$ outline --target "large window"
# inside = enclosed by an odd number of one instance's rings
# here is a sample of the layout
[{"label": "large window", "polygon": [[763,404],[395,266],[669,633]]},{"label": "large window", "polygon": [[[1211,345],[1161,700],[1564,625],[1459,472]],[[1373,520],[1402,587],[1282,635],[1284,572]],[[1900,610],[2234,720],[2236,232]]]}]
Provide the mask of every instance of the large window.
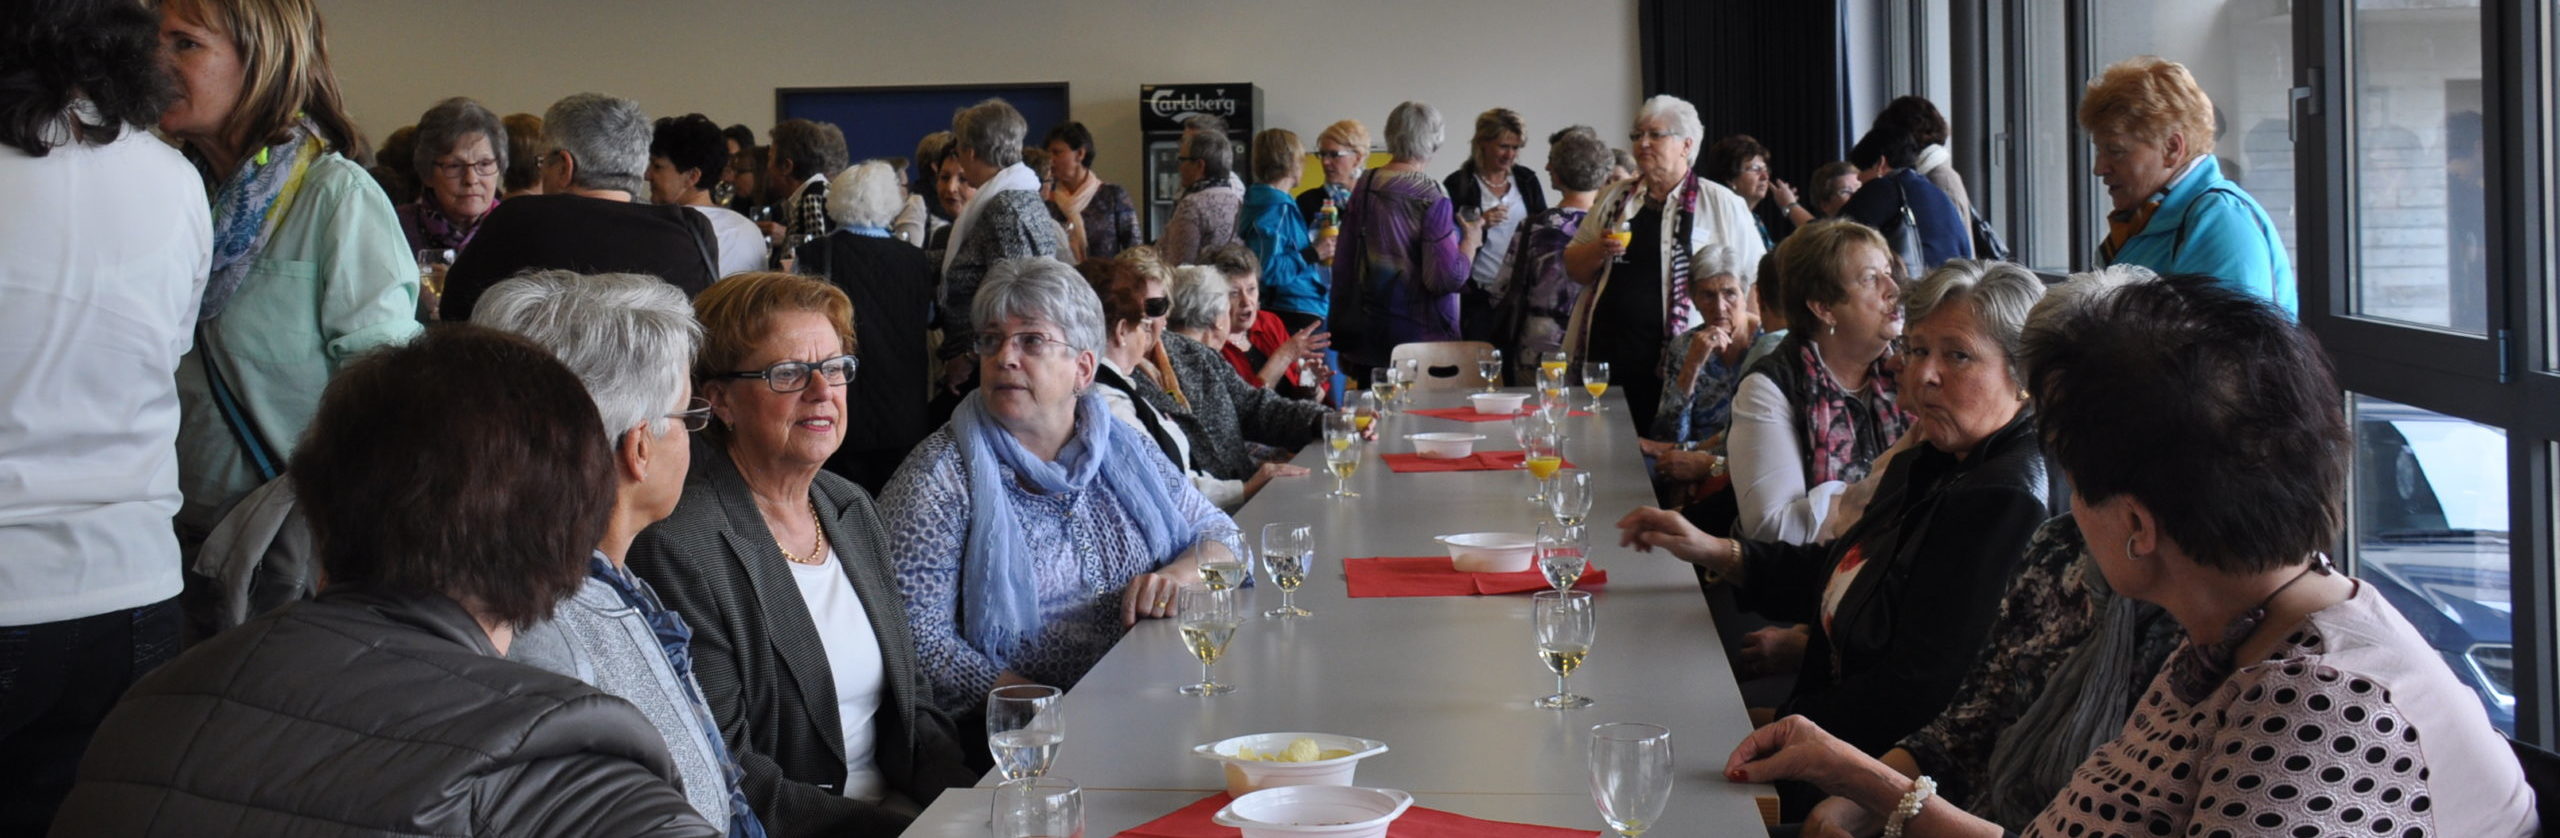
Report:
[{"label": "large window", "polygon": [[2367,316],[2476,334],[2486,333],[2488,260],[2480,9],[2413,0],[2357,0],[2352,14],[2353,96],[2351,100],[2354,189],[2354,282],[2351,311]]},{"label": "large window", "polygon": [[2351,520],[2357,573],[2403,613],[2461,680],[2481,698],[2494,724],[2513,735],[2516,705],[2505,433],[2498,429],[2359,394],[2350,401],[2355,446]]},{"label": "large window", "polygon": [[[2155,2],[2103,2],[2092,9],[2092,75],[2115,62],[2143,54],[2157,55],[2184,65],[2204,89],[2215,107],[2218,122],[2214,153],[2222,175],[2242,187],[2263,205],[2290,251],[2296,239],[2294,150],[2288,116],[2291,67],[2290,19],[2282,5],[2261,0],[2159,0]],[[2102,190],[2091,190],[2091,217],[2101,219],[2112,209]]]}]

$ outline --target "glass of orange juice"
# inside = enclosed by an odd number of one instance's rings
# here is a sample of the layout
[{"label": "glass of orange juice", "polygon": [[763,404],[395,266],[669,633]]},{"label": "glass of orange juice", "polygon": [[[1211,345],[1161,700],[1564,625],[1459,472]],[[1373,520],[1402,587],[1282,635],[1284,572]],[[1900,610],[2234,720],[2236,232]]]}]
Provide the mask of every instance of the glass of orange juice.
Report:
[{"label": "glass of orange juice", "polygon": [[1534,427],[1529,435],[1524,452],[1524,463],[1533,481],[1535,489],[1528,501],[1544,505],[1547,501],[1547,483],[1562,466],[1561,439],[1552,427]]},{"label": "glass of orange juice", "polygon": [[1569,362],[1567,353],[1560,351],[1546,353],[1540,357],[1539,366],[1542,374],[1549,374],[1560,375],[1567,369]]},{"label": "glass of orange juice", "polygon": [[1591,408],[1594,413],[1606,411],[1602,398],[1609,388],[1610,376],[1610,365],[1603,361],[1591,361],[1585,363],[1583,369],[1584,387],[1591,397]]}]

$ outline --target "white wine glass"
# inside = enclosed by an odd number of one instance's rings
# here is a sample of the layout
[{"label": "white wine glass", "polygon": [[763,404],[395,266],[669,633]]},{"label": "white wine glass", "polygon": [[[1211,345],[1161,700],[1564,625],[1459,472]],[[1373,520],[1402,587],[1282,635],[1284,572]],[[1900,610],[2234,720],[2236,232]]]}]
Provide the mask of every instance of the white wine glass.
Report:
[{"label": "white wine glass", "polygon": [[1572,694],[1569,689],[1569,675],[1581,666],[1592,647],[1596,632],[1596,611],[1592,594],[1582,591],[1539,591],[1532,595],[1535,636],[1540,659],[1557,676],[1557,693],[1534,700],[1533,706],[1545,709],[1577,709],[1591,706],[1593,701],[1589,698]]},{"label": "white wine glass", "polygon": [[1565,526],[1578,527],[1584,523],[1594,505],[1595,485],[1590,472],[1582,469],[1559,468],[1549,480],[1547,489],[1548,509],[1554,521]]},{"label": "white wine glass", "polygon": [[1503,353],[1498,349],[1489,349],[1478,359],[1478,368],[1480,375],[1484,380],[1484,390],[1489,393],[1499,391],[1503,376]]},{"label": "white wine glass", "polygon": [[995,688],[988,693],[986,719],[989,747],[1001,776],[1008,780],[1044,776],[1064,738],[1062,709],[1057,705],[1063,693],[1058,687],[1044,685],[1009,685]]},{"label": "white wine glass", "polygon": [[1536,526],[1536,558],[1538,569],[1556,591],[1570,591],[1589,568],[1587,530],[1584,526],[1542,522]]},{"label": "white wine glass", "polygon": [[1037,777],[1003,781],[995,790],[992,815],[993,835],[997,838],[1081,838],[1085,824],[1080,787],[1072,781],[1062,778]]},{"label": "white wine glass", "polygon": [[1371,392],[1377,396],[1379,416],[1394,412],[1398,406],[1398,394],[1401,388],[1399,374],[1393,365],[1373,368],[1371,379]]},{"label": "white wine glass", "polygon": [[1511,467],[1516,470],[1527,470],[1525,460],[1529,438],[1540,422],[1545,421],[1543,415],[1533,410],[1515,415],[1508,423],[1516,449],[1522,452],[1524,460]]},{"label": "white wine glass", "polygon": [[1410,412],[1414,388],[1422,379],[1421,360],[1414,358],[1408,358],[1396,362],[1398,386],[1399,412]]},{"label": "white wine glass", "polygon": [[1537,393],[1542,408],[1558,402],[1563,402],[1567,398],[1565,366],[1558,364],[1542,364],[1539,370]]},{"label": "white wine glass", "polygon": [[1610,364],[1604,361],[1591,361],[1585,363],[1583,369],[1583,385],[1591,398],[1591,410],[1596,413],[1607,411],[1602,399],[1610,385]]},{"label": "white wine glass", "polygon": [[1640,723],[1608,723],[1592,726],[1588,758],[1593,799],[1604,821],[1617,835],[1628,838],[1641,835],[1657,823],[1670,797],[1674,766],[1670,731],[1660,726]]},{"label": "white wine glass", "polygon": [[1355,430],[1363,434],[1370,432],[1385,408],[1384,401],[1373,385],[1373,389],[1359,391],[1346,399],[1347,410],[1353,413],[1356,426]]},{"label": "white wine glass", "polygon": [[1362,456],[1362,448],[1357,432],[1344,433],[1328,428],[1324,456],[1327,470],[1335,477],[1335,488],[1324,496],[1332,498],[1358,498],[1359,494],[1348,489],[1347,481],[1358,469]]},{"label": "white wine glass", "polygon": [[1199,683],[1182,686],[1179,690],[1182,694],[1204,697],[1221,695],[1234,691],[1233,685],[1217,683],[1212,677],[1211,667],[1223,654],[1241,623],[1240,592],[1233,589],[1215,589],[1202,585],[1185,585],[1177,593],[1178,625],[1185,647],[1201,664],[1202,677]]},{"label": "white wine glass", "polygon": [[1562,466],[1560,434],[1552,423],[1541,422],[1531,427],[1527,442],[1523,449],[1523,462],[1533,482],[1533,492],[1528,499],[1531,503],[1544,504],[1548,502],[1548,482]]},{"label": "white wine glass", "polygon": [[[1238,549],[1242,542],[1240,532],[1231,524],[1220,522],[1202,526],[1195,544],[1201,547],[1199,567],[1205,583],[1211,588],[1225,589],[1241,587],[1251,571],[1247,559]],[[1206,549],[1213,543],[1220,549]]]},{"label": "white wine glass", "polygon": [[1281,602],[1279,606],[1264,613],[1264,618],[1287,619],[1310,617],[1313,613],[1294,605],[1294,592],[1303,585],[1312,563],[1313,553],[1312,527],[1306,523],[1277,522],[1265,524],[1261,531],[1261,558],[1266,578],[1281,591]]}]

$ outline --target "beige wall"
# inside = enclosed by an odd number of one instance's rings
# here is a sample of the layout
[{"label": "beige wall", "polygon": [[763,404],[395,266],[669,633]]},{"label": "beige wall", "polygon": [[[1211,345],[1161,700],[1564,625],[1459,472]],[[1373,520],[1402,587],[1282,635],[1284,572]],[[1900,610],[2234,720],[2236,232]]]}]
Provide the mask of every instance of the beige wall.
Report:
[{"label": "beige wall", "polygon": [[[700,111],[720,122],[770,126],[775,87],[1068,81],[1074,116],[1096,132],[1102,175],[1123,184],[1138,179],[1137,88],[1141,83],[1249,81],[1264,88],[1265,126],[1290,128],[1307,140],[1336,118],[1360,118],[1376,134],[1396,102],[1418,98],[1442,109],[1449,135],[1433,171],[1457,166],[1476,111],[1499,105],[1521,110],[1532,134],[1522,161],[1542,166],[1546,133],[1573,122],[1593,124],[1617,146],[1639,100],[1638,43],[1634,0],[1283,0],[1073,0],[1067,3],[1009,0],[320,0],[338,76],[359,125],[377,139],[445,96],[470,95],[499,112],[536,111],[565,94],[589,90],[636,98],[650,116]],[[1310,34],[1319,22],[1329,28],[1321,42]]]}]

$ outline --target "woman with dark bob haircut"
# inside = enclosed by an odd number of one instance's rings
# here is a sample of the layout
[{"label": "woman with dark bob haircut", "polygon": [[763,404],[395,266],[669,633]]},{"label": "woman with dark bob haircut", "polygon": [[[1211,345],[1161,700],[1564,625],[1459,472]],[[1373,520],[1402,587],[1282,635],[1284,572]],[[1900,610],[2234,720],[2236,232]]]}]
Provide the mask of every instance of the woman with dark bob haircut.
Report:
[{"label": "woman with dark bob haircut", "polygon": [[327,586],[318,597],[259,617],[195,647],[140,681],[106,718],[54,827],[55,834],[120,836],[356,832],[374,834],[717,835],[679,792],[665,742],[636,708],[580,682],[502,658],[519,628],[544,620],[578,587],[616,499],[615,469],[596,406],[578,379],[537,343],[482,327],[456,323],[349,364],[328,387],[289,472],[314,537]]},{"label": "woman with dark bob haircut", "polygon": [[[2340,392],[2325,353],[2280,308],[2206,275],[2178,275],[2093,294],[2061,294],[2035,313],[2023,341],[2029,389],[2042,414],[2041,439],[2076,487],[2072,514],[2105,581],[2116,593],[2163,607],[2188,636],[2153,680],[2118,737],[2097,747],[2022,834],[2344,834],[2505,836],[2534,834],[2534,798],[2513,755],[2475,700],[2410,624],[2372,588],[2333,570],[2322,551],[2340,530],[2349,441]],[[1737,783],[1803,779],[1856,804],[1887,833],[1911,836],[1996,836],[2003,829],[1934,797],[1934,780],[1908,776],[1854,750],[1806,719],[1791,716],[1754,732],[1730,756],[1725,774]]]},{"label": "woman with dark bob haircut", "polygon": [[719,275],[725,277],[763,268],[767,254],[764,236],[755,223],[739,213],[714,202],[714,191],[730,167],[729,140],[715,123],[700,113],[659,118],[654,124],[646,176],[654,203],[687,206],[706,217],[717,234]]}]

